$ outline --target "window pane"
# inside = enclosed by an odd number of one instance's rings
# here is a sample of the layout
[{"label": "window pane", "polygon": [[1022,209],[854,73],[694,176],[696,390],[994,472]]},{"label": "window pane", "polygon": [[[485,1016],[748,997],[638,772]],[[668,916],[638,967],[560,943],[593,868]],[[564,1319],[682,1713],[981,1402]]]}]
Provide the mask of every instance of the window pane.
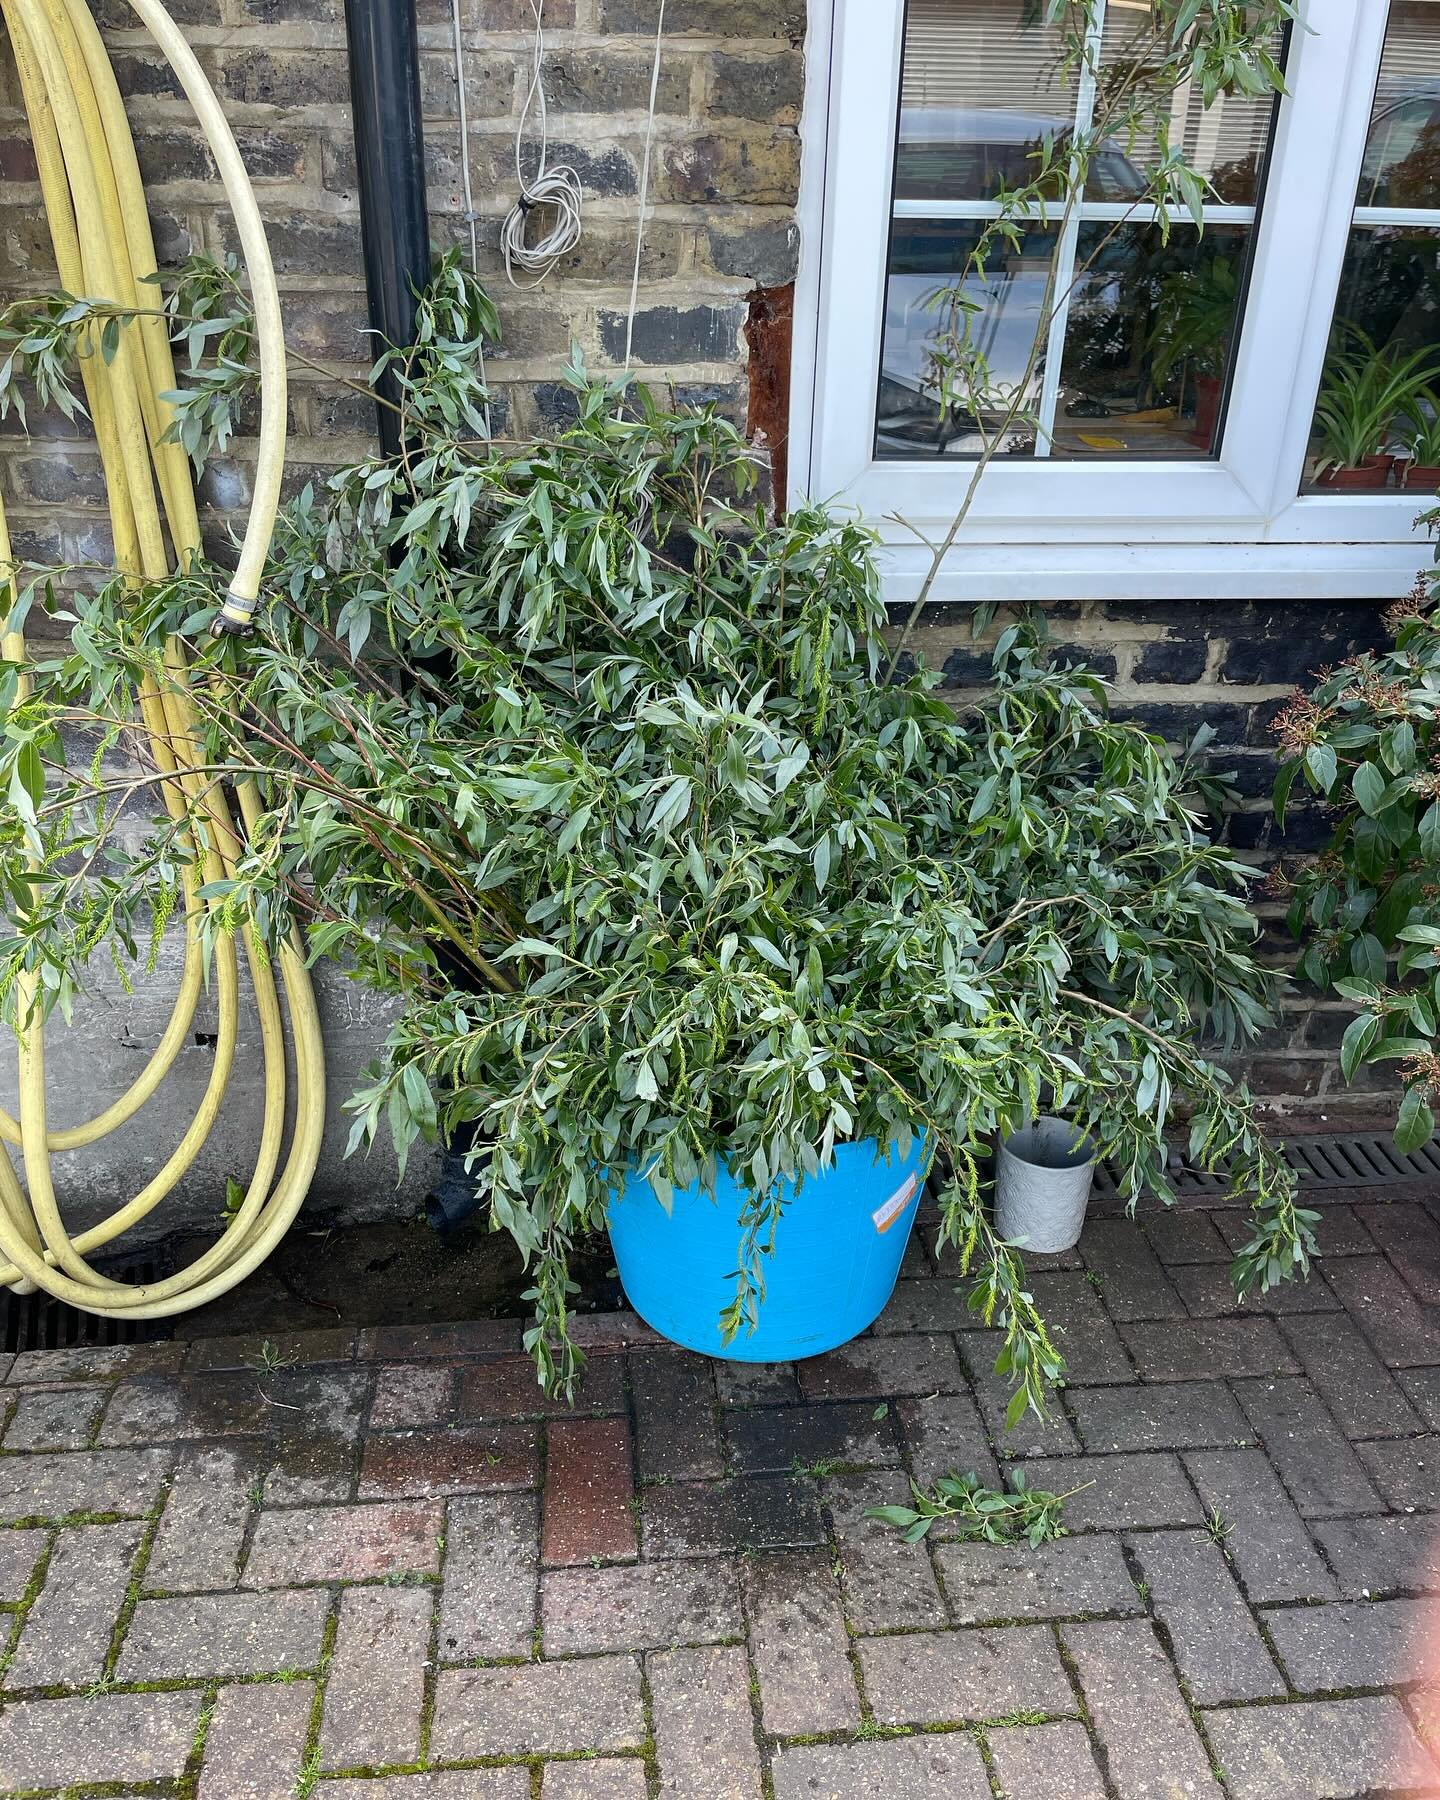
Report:
[{"label": "window pane", "polygon": [[[1203,233],[1177,227],[1166,246],[1157,227],[1094,222],[1080,227],[1077,276],[1065,337],[1051,455],[1069,457],[1206,457],[1216,449],[1220,401],[1233,341],[1250,227],[1212,225]],[[1001,429],[1018,388],[1024,415],[1007,428],[1003,454],[1032,454],[1046,359],[1032,352],[1049,312],[1046,297],[1057,233],[1037,226],[1023,234],[1019,250],[997,243],[982,276],[965,270],[983,227],[980,223],[901,219],[892,230],[876,445],[879,457],[976,456]],[[984,352],[991,380],[978,392],[952,382],[960,393],[942,415],[938,359],[946,354],[946,337],[967,315],[971,340]]]},{"label": "window pane", "polygon": [[[1152,0],[1108,0],[1102,35],[1093,120],[1116,150],[1134,164],[1150,165],[1158,158],[1160,146],[1153,132],[1135,136],[1130,123],[1137,109],[1165,121],[1169,141],[1213,187],[1215,200],[1228,204],[1253,204],[1257,201],[1275,112],[1274,97],[1258,99],[1238,95],[1220,96],[1206,109],[1199,89],[1189,82],[1162,96],[1144,76],[1159,60]],[[1088,198],[1108,198],[1092,176]],[[1283,47],[1278,38],[1272,51],[1279,62]]]},{"label": "window pane", "polygon": [[[978,455],[1001,423],[1019,386],[1024,385],[1024,408],[1032,411],[1039,394],[1040,366],[1025,374],[1045,313],[1045,294],[1056,243],[1056,230],[1037,226],[1022,234],[1020,251],[1000,242],[992,247],[983,272],[967,272],[983,223],[899,219],[892,226],[876,436],[876,456]],[[967,402],[941,410],[937,354],[943,354],[945,332],[959,327],[962,307],[970,307],[970,337],[985,352],[991,377],[982,392],[967,393]],[[1033,431],[1023,425],[1011,431],[1003,448],[1008,455],[1033,451]]]},{"label": "window pane", "polygon": [[[1421,487],[1433,492],[1440,458],[1440,0],[1392,0],[1352,227],[1340,283],[1327,362],[1322,376],[1302,491],[1321,491]],[[1413,215],[1396,221],[1395,211]]]},{"label": "window pane", "polygon": [[[896,188],[897,198],[985,199],[1034,178],[1033,154],[1046,134],[1060,139],[1074,126],[1077,70],[1065,68],[1058,32],[1039,22],[1044,10],[1026,0],[909,0],[905,39]],[[1087,198],[1113,201],[1134,197],[1145,185],[1139,169],[1159,151],[1153,135],[1134,140],[1128,123],[1145,89],[1144,70],[1155,61],[1154,15],[1149,0],[1108,0],[1098,67],[1094,122],[1104,135],[1087,183]],[[1169,139],[1213,185],[1221,202],[1248,204],[1256,200],[1274,109],[1273,101],[1229,96],[1204,109],[1199,91],[1187,86],[1167,97]]]},{"label": "window pane", "polygon": [[1393,0],[1369,136],[1356,203],[1361,206],[1420,208],[1440,208],[1440,20],[1436,0]]},{"label": "window pane", "polygon": [[1337,306],[1337,321],[1360,328],[1378,344],[1402,355],[1425,345],[1440,345],[1440,229],[1420,227],[1361,227],[1352,231]]},{"label": "window pane", "polygon": [[1234,341],[1251,227],[1210,224],[1203,233],[1176,227],[1166,245],[1157,226],[1090,223],[1081,226],[1077,259],[1081,272],[1072,300],[1065,339],[1052,451],[1054,456],[1195,457],[1212,455],[1217,447],[1221,401]]},{"label": "window pane", "polygon": [[1059,135],[1074,125],[1075,91],[1063,81],[1057,35],[1042,24],[1027,22],[1037,10],[1022,0],[911,0],[907,9],[895,191],[898,198],[992,199],[1002,185],[1017,186],[1032,179],[1030,155],[1046,134]]},{"label": "window pane", "polygon": [[1440,222],[1435,227],[1357,226],[1352,230],[1340,286],[1330,351],[1321,385],[1305,481],[1306,490],[1390,488],[1417,484],[1410,464],[1427,471],[1423,481],[1434,491],[1433,471],[1440,462],[1440,430],[1424,429],[1440,410]]}]

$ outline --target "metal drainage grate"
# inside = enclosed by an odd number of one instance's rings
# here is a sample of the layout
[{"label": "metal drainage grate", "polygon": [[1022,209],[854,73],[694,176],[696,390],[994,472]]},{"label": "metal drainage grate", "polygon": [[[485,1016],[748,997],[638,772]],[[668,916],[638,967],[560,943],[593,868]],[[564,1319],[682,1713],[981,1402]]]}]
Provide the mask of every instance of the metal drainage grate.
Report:
[{"label": "metal drainage grate", "polygon": [[[173,1337],[174,1327],[170,1320],[132,1320],[94,1315],[58,1301],[43,1292],[21,1295],[0,1289],[0,1351],[13,1352],[163,1341]],[[164,1279],[172,1270],[153,1253],[147,1260],[100,1266],[110,1278],[136,1286]]]},{"label": "metal drainage grate", "polygon": [[[1387,1133],[1341,1136],[1302,1136],[1284,1145],[1285,1158],[1305,1186],[1312,1189],[1338,1189],[1440,1180],[1440,1141],[1434,1141],[1409,1154],[1399,1153]],[[1225,1195],[1228,1187],[1223,1176],[1187,1167],[1179,1150],[1171,1152],[1170,1176],[1177,1196]],[[1119,1190],[1108,1164],[1097,1170],[1096,1192],[1113,1196]]]}]

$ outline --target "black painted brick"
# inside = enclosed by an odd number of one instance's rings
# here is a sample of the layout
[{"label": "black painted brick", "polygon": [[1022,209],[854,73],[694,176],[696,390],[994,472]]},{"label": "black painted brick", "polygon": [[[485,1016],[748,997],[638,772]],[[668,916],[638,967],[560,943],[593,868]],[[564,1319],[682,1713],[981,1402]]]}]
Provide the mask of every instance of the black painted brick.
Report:
[{"label": "black painted brick", "polygon": [[1167,639],[1146,644],[1135,663],[1132,673],[1134,681],[1142,683],[1189,683],[1199,680],[1205,672],[1209,647],[1204,639]]}]

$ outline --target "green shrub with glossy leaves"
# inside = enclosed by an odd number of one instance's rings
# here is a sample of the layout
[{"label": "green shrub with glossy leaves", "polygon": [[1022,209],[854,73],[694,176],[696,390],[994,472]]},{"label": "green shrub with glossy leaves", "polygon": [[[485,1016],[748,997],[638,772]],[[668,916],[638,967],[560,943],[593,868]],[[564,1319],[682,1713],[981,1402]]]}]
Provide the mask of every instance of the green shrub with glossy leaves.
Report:
[{"label": "green shrub with glossy leaves", "polygon": [[355,1148],[388,1130],[400,1152],[466,1126],[492,1226],[511,1232],[535,1272],[531,1347],[547,1386],[569,1388],[581,1361],[567,1331],[569,1247],[603,1225],[612,1182],[639,1169],[663,1199],[726,1166],[749,1187],[725,1329],[744,1332],[761,1307],[781,1183],[821,1171],[838,1142],[925,1134],[941,1174],[942,1244],[956,1251],[978,1322],[997,1324],[1017,1416],[1063,1374],[1063,1359],[981,1200],[980,1165],[995,1137],[1046,1104],[1093,1134],[1129,1189],[1168,1195],[1166,1128],[1183,1115],[1194,1162],[1224,1168],[1255,1214],[1236,1281],[1263,1287],[1306,1266],[1312,1237],[1286,1168],[1262,1139],[1247,1096],[1198,1046],[1241,1042],[1265,1020],[1270,981],[1253,956],[1246,871],[1205,836],[1191,773],[1153,736],[1107,717],[1103,682],[1086,670],[1054,667],[1020,626],[1000,638],[993,691],[959,718],[936,696],[934,675],[878,680],[883,614],[871,535],[854,521],[806,506],[775,522],[755,502],[750,448],[715,412],[660,410],[643,389],[571,373],[578,418],[554,440],[509,451],[471,435],[484,412],[471,334],[488,329],[469,278],[451,260],[421,310],[423,352],[396,361],[413,444],[402,459],[368,461],[298,499],[279,534],[258,633],[240,647],[206,635],[224,577],[201,569],[133,594],[114,582],[73,606],[70,653],[39,664],[33,700],[7,695],[4,782],[19,779],[29,812],[0,843],[0,876],[28,898],[0,955],[0,984],[29,962],[56,996],[83,978],[84,955],[105,939],[135,949],[148,894],[174,891],[185,821],[164,819],[127,846],[98,766],[26,783],[25,757],[51,758],[63,724],[115,729],[123,694],[140,676],[164,684],[169,634],[191,639],[205,763],[217,780],[253,776],[263,805],[242,862],[222,890],[221,929],[251,918],[270,942],[298,921],[311,950],[404,1002],[378,1062],[352,1101]]},{"label": "green shrub with glossy leaves", "polygon": [[1431,573],[1387,616],[1395,635],[1392,649],[1350,658],[1295,698],[1276,723],[1285,757],[1275,789],[1276,814],[1282,826],[1297,782],[1332,808],[1336,825],[1325,851],[1290,875],[1289,925],[1303,944],[1298,971],[1315,985],[1355,1004],[1359,1010],[1342,1037],[1339,1062],[1347,1083],[1365,1065],[1392,1064],[1399,1096],[1395,1140],[1402,1152],[1416,1150],[1433,1136],[1440,1075],[1435,1043],[1440,1015],[1440,595],[1440,581]]}]

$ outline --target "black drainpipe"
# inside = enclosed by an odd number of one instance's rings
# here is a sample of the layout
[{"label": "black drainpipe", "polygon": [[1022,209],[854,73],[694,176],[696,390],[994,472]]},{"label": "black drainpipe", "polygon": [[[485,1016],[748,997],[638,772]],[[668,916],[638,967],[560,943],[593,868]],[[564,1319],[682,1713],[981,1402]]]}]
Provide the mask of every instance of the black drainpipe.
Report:
[{"label": "black drainpipe", "polygon": [[[415,0],[345,0],[350,79],[369,316],[372,329],[388,343],[404,346],[414,341],[415,290],[429,282],[430,258]],[[384,401],[395,402],[394,388],[387,374],[379,382],[378,426],[383,452],[392,457],[400,448],[397,414]]]},{"label": "black drainpipe", "polygon": [[[417,290],[427,284],[431,270],[417,38],[414,0],[345,0],[353,121],[370,325],[380,339],[400,347],[413,342]],[[429,1221],[442,1236],[452,1234],[477,1210],[478,1196],[464,1157],[476,1140],[475,1127],[466,1125],[447,1142],[436,1186],[425,1200]],[[377,415],[380,443],[387,458],[402,448],[394,385],[387,372],[378,383]],[[464,986],[467,971],[456,960],[446,968],[451,980]]]}]

